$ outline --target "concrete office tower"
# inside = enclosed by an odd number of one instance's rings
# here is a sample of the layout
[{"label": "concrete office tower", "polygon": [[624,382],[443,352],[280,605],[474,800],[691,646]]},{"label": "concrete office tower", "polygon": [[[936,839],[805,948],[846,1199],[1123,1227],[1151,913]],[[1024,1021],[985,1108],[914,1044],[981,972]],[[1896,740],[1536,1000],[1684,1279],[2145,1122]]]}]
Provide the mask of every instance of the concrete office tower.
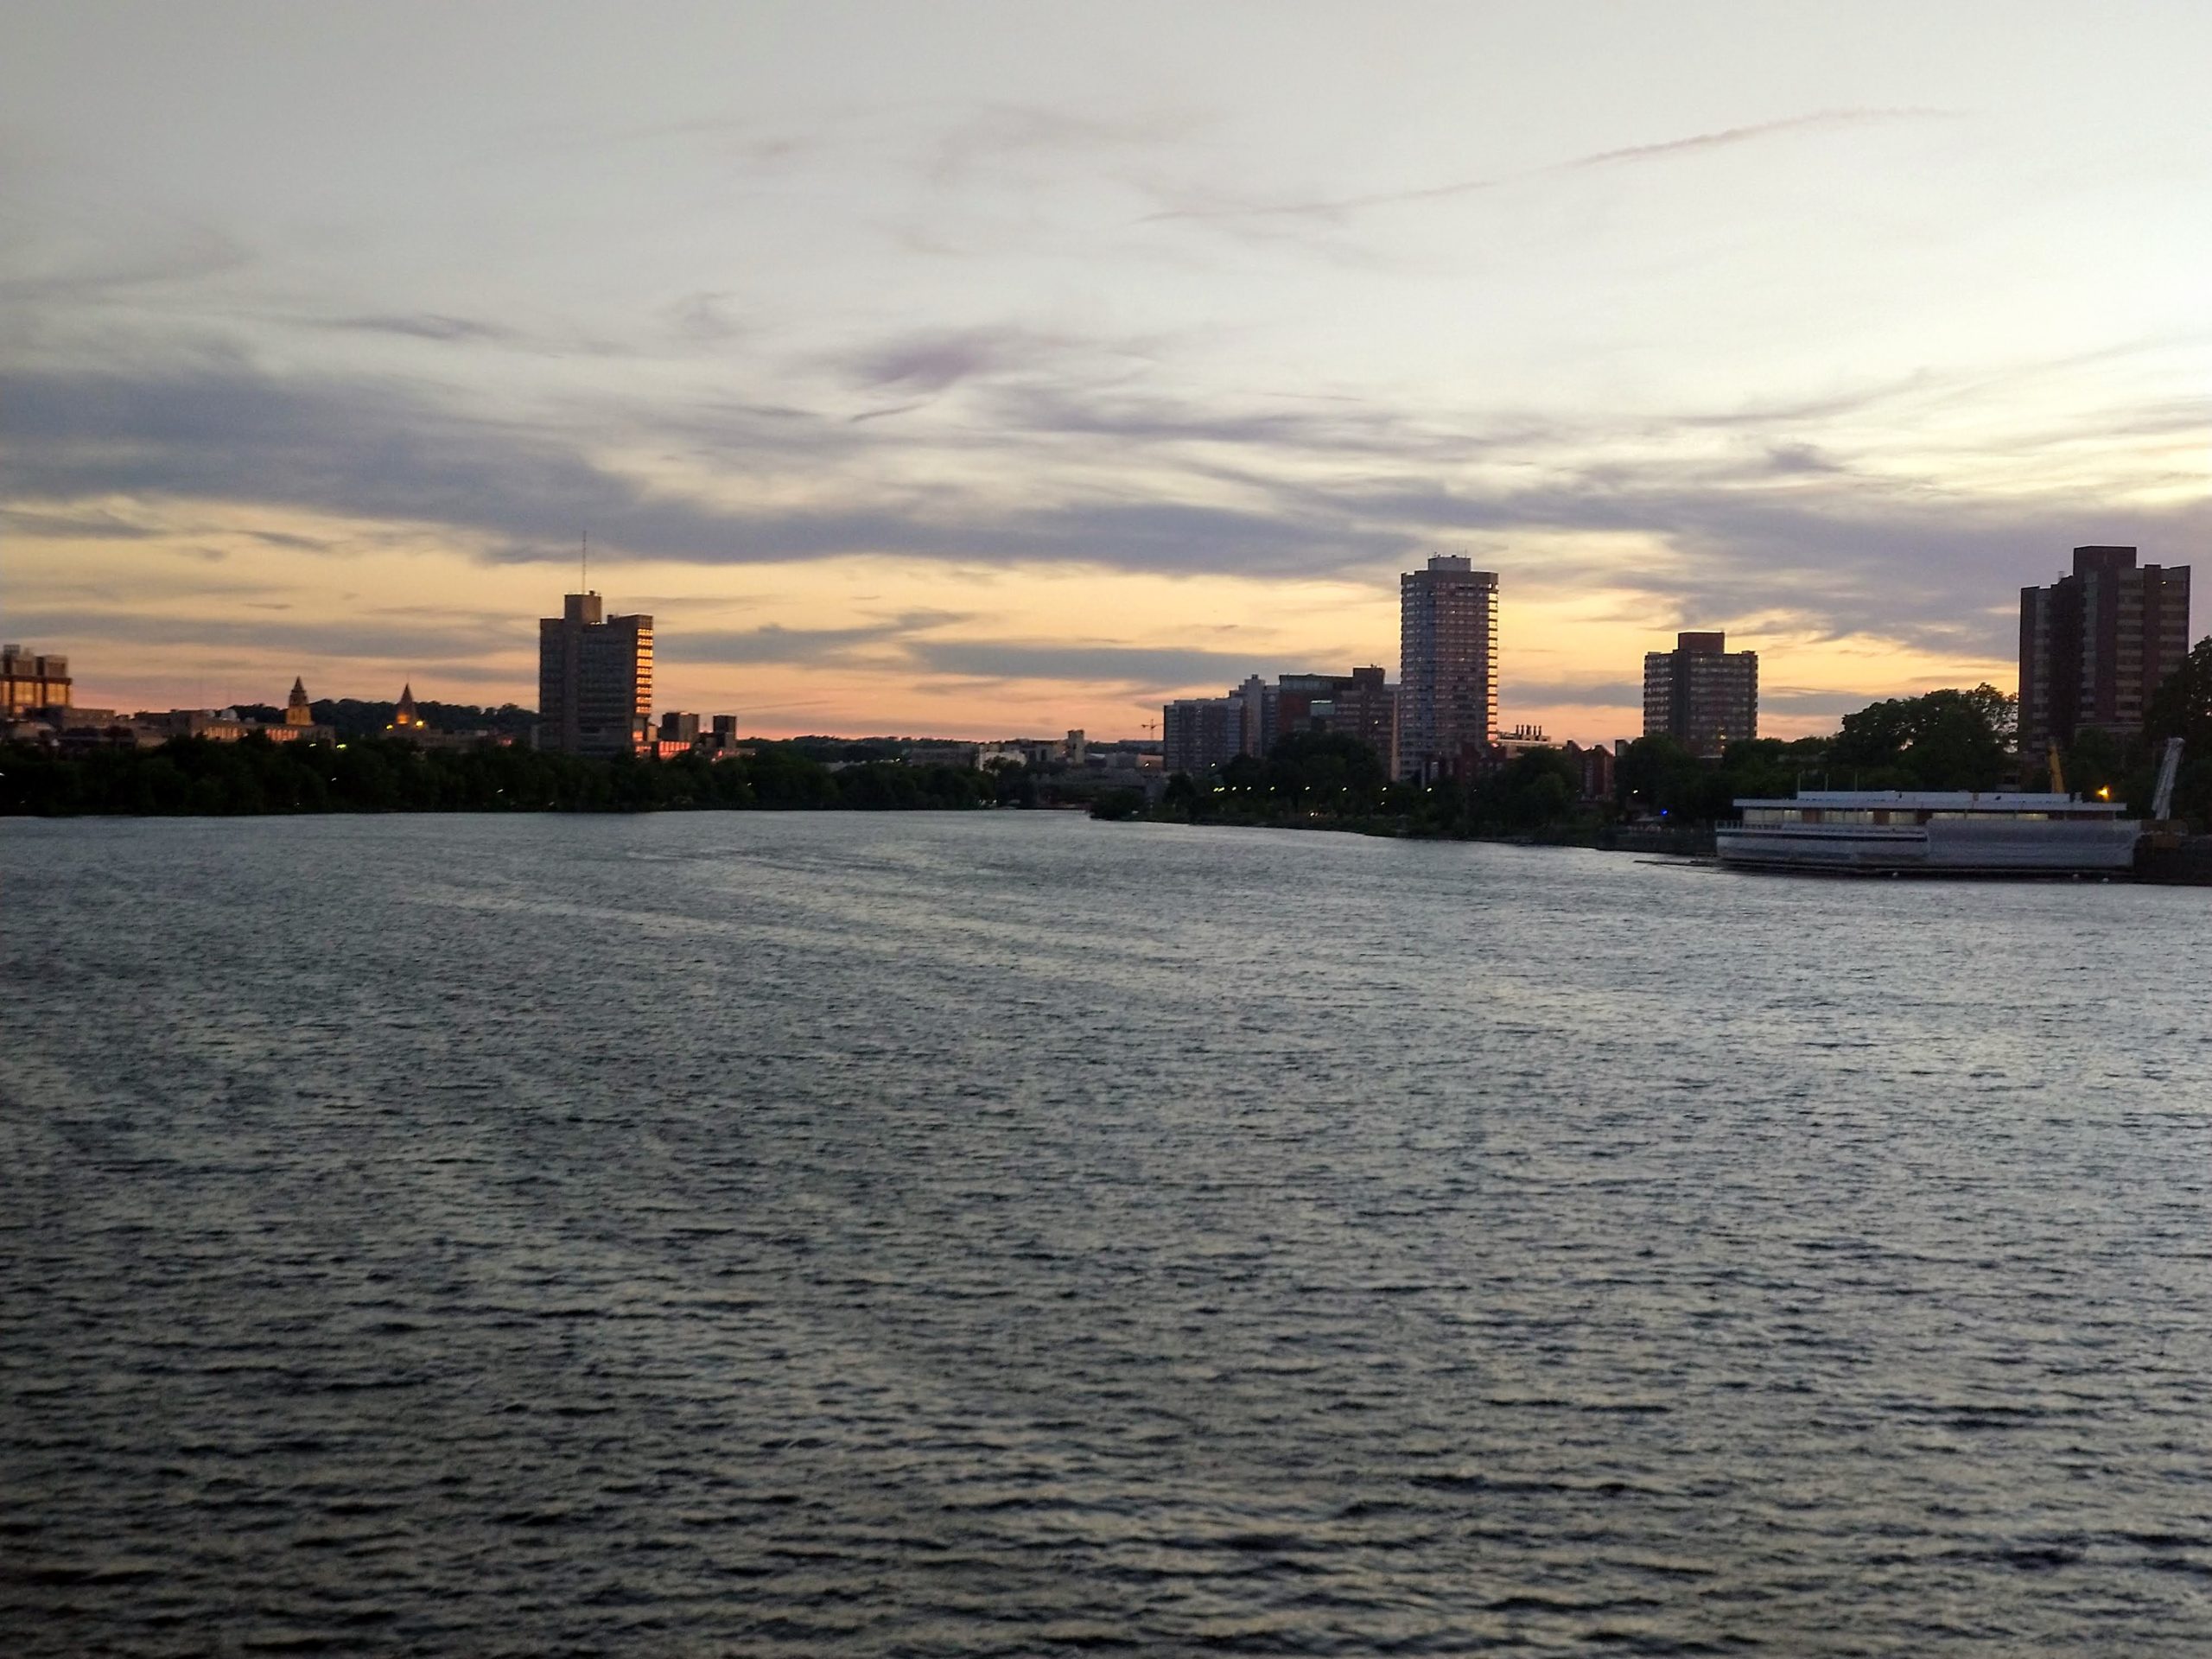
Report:
[{"label": "concrete office tower", "polygon": [[2074,550],[2074,573],[2049,586],[2022,589],[2019,644],[2019,738],[2023,753],[2038,759],[2053,741],[2064,747],[2084,728],[2100,728],[2124,737],[2139,730],[2146,704],[2164,677],[2179,665],[2189,652],[2190,568],[2136,565],[2137,548],[2083,545]]},{"label": "concrete office tower", "polygon": [[1402,575],[1402,668],[1397,739],[1400,776],[1412,779],[1433,778],[1452,770],[1465,745],[1489,745],[1497,731],[1497,631],[1498,580],[1495,572],[1472,570],[1465,556],[1431,556],[1426,570]]},{"label": "concrete office tower", "polygon": [[1755,652],[1726,652],[1724,632],[1683,632],[1674,652],[1646,653],[1643,678],[1644,736],[1670,736],[1702,759],[1719,759],[1729,742],[1758,736],[1758,658]]},{"label": "concrete office tower", "polygon": [[553,752],[601,757],[645,752],[652,743],[652,619],[648,614],[602,618],[602,600],[596,593],[565,595],[563,616],[541,620],[538,747]]}]

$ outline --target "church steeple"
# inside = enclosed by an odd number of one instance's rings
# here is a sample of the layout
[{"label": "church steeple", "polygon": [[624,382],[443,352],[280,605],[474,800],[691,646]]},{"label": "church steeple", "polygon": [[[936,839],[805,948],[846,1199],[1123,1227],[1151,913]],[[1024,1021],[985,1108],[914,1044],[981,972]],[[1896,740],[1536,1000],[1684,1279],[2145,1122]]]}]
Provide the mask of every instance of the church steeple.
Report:
[{"label": "church steeple", "polygon": [[314,723],[308,698],[302,678],[296,677],[290,692],[283,722],[288,726],[307,726]]},{"label": "church steeple", "polygon": [[410,683],[404,688],[402,695],[396,707],[393,726],[396,729],[408,729],[421,727],[422,721],[417,713]]}]

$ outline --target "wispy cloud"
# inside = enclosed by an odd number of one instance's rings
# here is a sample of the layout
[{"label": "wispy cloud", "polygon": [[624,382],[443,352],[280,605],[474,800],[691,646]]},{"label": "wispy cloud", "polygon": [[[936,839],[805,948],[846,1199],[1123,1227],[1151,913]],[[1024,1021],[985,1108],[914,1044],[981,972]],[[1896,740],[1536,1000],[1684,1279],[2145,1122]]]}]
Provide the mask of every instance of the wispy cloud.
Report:
[{"label": "wispy cloud", "polygon": [[1018,328],[982,327],[924,333],[870,348],[852,365],[858,383],[872,388],[897,388],[935,393],[967,379],[1031,360],[1041,348],[1049,348],[1058,343]]},{"label": "wispy cloud", "polygon": [[516,331],[503,325],[480,320],[434,313],[400,313],[332,318],[318,325],[334,330],[395,335],[435,341],[461,342],[507,342],[518,338]]},{"label": "wispy cloud", "polygon": [[186,283],[237,270],[250,263],[251,256],[245,243],[218,226],[165,215],[148,215],[126,228],[64,231],[13,238],[0,245],[0,302],[19,305],[58,302],[75,307],[125,292]]},{"label": "wispy cloud", "polygon": [[191,648],[296,658],[302,661],[333,659],[451,664],[475,662],[500,649],[523,651],[535,644],[527,619],[487,614],[449,614],[438,619],[365,615],[332,621],[294,621],[276,617],[201,614],[175,608],[156,610],[111,607],[11,606],[10,624],[30,634],[80,641],[79,649],[98,645]]},{"label": "wispy cloud", "polygon": [[925,640],[912,643],[908,654],[930,673],[991,681],[1027,680],[1077,683],[1137,690],[1176,690],[1199,684],[1228,686],[1268,665],[1262,656],[1175,648],[992,640]]},{"label": "wispy cloud", "polygon": [[1847,129],[1955,117],[1955,111],[1916,108],[1893,109],[1835,109],[1592,153],[1539,168],[1464,178],[1432,185],[1303,200],[1193,202],[1147,215],[1146,221],[1314,219],[1338,223],[1367,211],[1452,200],[1535,181],[1735,147],[1807,131]]},{"label": "wispy cloud", "polygon": [[1172,111],[1107,116],[1033,105],[988,102],[972,105],[942,128],[936,140],[925,149],[926,175],[939,186],[958,183],[981,170],[1039,162],[1058,163],[1071,156],[1147,149],[1183,140],[1204,124],[1196,115]]},{"label": "wispy cloud", "polygon": [[930,677],[949,677],[974,682],[1033,682],[1079,683],[1131,691],[1174,690],[1196,685],[1227,685],[1264,666],[1260,655],[1160,646],[944,636],[944,630],[972,620],[956,613],[919,612],[839,627],[794,628],[772,625],[747,630],[684,630],[669,632],[659,653],[669,664],[888,668]]}]

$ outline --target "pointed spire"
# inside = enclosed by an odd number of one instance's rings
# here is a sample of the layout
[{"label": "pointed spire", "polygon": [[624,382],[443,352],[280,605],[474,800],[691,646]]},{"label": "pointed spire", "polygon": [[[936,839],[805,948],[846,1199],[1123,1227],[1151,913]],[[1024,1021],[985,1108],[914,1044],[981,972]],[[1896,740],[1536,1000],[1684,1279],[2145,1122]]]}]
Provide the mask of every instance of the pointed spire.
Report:
[{"label": "pointed spire", "polygon": [[284,720],[286,725],[302,726],[313,723],[308,698],[302,678],[296,677],[289,694]]},{"label": "pointed spire", "polygon": [[404,687],[396,709],[394,725],[397,727],[410,727],[420,724],[411,690],[411,682]]}]

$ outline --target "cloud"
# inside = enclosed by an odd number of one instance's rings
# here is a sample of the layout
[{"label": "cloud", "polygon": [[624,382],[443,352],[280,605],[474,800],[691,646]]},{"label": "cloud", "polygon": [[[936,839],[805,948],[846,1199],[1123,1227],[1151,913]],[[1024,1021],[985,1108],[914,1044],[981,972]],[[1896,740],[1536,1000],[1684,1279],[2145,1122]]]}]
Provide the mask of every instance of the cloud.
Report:
[{"label": "cloud", "polygon": [[980,327],[963,330],[925,332],[874,348],[859,358],[853,365],[859,384],[873,388],[896,387],[938,393],[965,379],[999,371],[1029,359],[1058,343],[1014,327]]},{"label": "cloud", "polygon": [[1135,690],[1178,690],[1199,684],[1217,684],[1225,689],[1266,666],[1261,658],[1251,655],[1172,648],[997,641],[926,639],[912,643],[908,654],[927,672],[974,679],[1072,682]]},{"label": "cloud", "polygon": [[773,625],[743,630],[683,629],[656,642],[661,659],[672,663],[738,665],[855,666],[902,669],[925,676],[995,682],[1078,683],[1133,690],[1157,690],[1214,684],[1227,686],[1267,666],[1258,654],[1103,643],[944,637],[942,631],[975,620],[964,613],[924,610],[837,627],[793,628]]},{"label": "cloud", "polygon": [[912,612],[881,620],[834,628],[791,628],[772,625],[748,630],[672,632],[655,643],[661,659],[672,663],[733,665],[868,665],[969,680],[1074,683],[1135,690],[1176,690],[1196,685],[1229,685],[1266,666],[1260,656],[1173,647],[937,637],[935,631],[972,620],[959,613]]},{"label": "cloud", "polygon": [[1831,110],[1592,153],[1542,167],[1433,185],[1302,201],[1235,202],[1182,206],[1147,215],[1146,221],[1314,219],[1338,223],[1366,211],[1453,199],[1497,189],[1509,185],[1741,145],[1807,130],[1846,129],[1951,117],[1956,112],[1922,108]]},{"label": "cloud", "polygon": [[1146,149],[1185,137],[1200,124],[1193,116],[1165,111],[1117,119],[1079,114],[1063,109],[1002,103],[981,103],[945,128],[927,151],[926,175],[940,187],[958,182],[985,168],[1002,168],[1034,159],[1054,163],[1071,156]]},{"label": "cloud", "polygon": [[[1606,462],[1604,430],[1539,434],[1521,445],[1402,429],[1388,410],[1205,410],[1128,395],[1104,402],[1011,388],[958,427],[925,426],[897,448],[804,411],[720,404],[601,419],[594,429],[477,417],[419,382],[271,375],[220,363],[171,375],[23,373],[12,378],[0,424],[0,490],[23,512],[97,525],[116,496],[289,505],[376,524],[434,526],[494,563],[567,562],[581,526],[607,556],[722,566],[874,556],[979,566],[1049,563],[1168,574],[1388,581],[1436,545],[1470,545],[1505,573],[1507,597],[1603,588],[1645,595],[1651,626],[1762,625],[1830,639],[1859,634],[1982,659],[2010,657],[2017,588],[2050,577],[2075,543],[2124,542],[2175,563],[2212,537],[2212,502],[2201,494],[2114,502],[2057,488],[1986,496],[1840,469],[1809,443],[1778,442],[1750,467],[1651,458]],[[691,443],[702,475],[764,478],[779,488],[712,499],[615,470],[583,447],[587,436],[636,449]],[[1109,488],[1090,467],[1059,468],[1049,444],[1058,435],[1111,437],[1120,459]],[[728,635],[723,650],[756,652],[799,651],[803,639]],[[1198,441],[1243,445],[1236,470],[1181,452]],[[1100,659],[1097,671],[1169,677],[1168,666]],[[988,478],[956,464],[973,455],[990,458]]]},{"label": "cloud", "polygon": [[105,510],[37,511],[0,506],[0,524],[16,536],[66,540],[139,540],[162,535],[162,530],[130,522]]},{"label": "cloud", "polygon": [[1764,457],[1764,470],[1779,474],[1831,474],[1847,470],[1814,445],[1800,442],[1770,445]]},{"label": "cloud", "polygon": [[328,622],[288,621],[274,617],[206,616],[165,611],[11,606],[10,623],[32,636],[67,639],[89,645],[199,648],[293,658],[307,663],[327,658],[434,664],[442,671],[484,658],[493,651],[533,649],[535,635],[528,620],[504,614],[448,613],[435,620],[411,620],[371,614]]},{"label": "cloud", "polygon": [[[0,481],[18,500],[54,502],[112,493],[280,503],[385,522],[435,524],[470,534],[496,562],[567,559],[580,525],[608,553],[722,564],[881,555],[984,563],[1075,563],[1173,573],[1315,574],[1396,556],[1404,537],[1313,514],[1154,499],[1072,499],[1042,505],[1010,505],[945,486],[893,505],[868,505],[856,485],[853,506],[748,509],[675,494],[602,467],[561,429],[472,418],[412,385],[381,380],[273,376],[220,365],[157,378],[26,372],[11,381]],[[802,431],[764,431],[761,419],[732,410],[692,429],[719,440],[723,461],[742,458],[755,442],[779,459],[798,455],[816,472],[849,444],[830,423],[801,423]]]},{"label": "cloud", "polygon": [[76,305],[122,292],[190,282],[238,269],[249,263],[251,255],[242,243],[219,228],[164,214],[143,214],[126,230],[79,231],[21,238],[3,246],[6,265],[0,265],[0,301],[18,306],[54,300]]},{"label": "cloud", "polygon": [[728,313],[728,308],[735,296],[727,292],[702,290],[688,294],[663,309],[670,329],[679,340],[692,345],[720,344],[736,338],[745,330]]},{"label": "cloud", "polygon": [[996,398],[993,410],[1006,425],[1016,430],[1170,443],[1198,442],[1351,454],[1389,454],[1402,458],[1432,446],[1465,455],[1470,445],[1464,437],[1438,439],[1416,434],[1397,416],[1355,403],[1317,409],[1203,407],[1156,395],[1117,391],[1086,395],[1042,387],[1010,388]]},{"label": "cloud", "polygon": [[1769,689],[1762,686],[1759,694],[1760,712],[1810,717],[1823,716],[1840,720],[1843,715],[1859,711],[1878,699],[1873,694],[1825,690]]},{"label": "cloud", "polygon": [[1554,170],[1563,171],[1607,167],[1744,144],[1798,130],[1847,129],[1903,122],[1957,118],[1959,111],[1923,107],[1834,109],[1745,125],[1679,138],[1598,152],[1560,164]]},{"label": "cloud", "polygon": [[765,664],[817,665],[848,662],[869,656],[872,648],[896,647],[919,626],[931,626],[945,619],[936,613],[918,613],[878,622],[836,628],[790,628],[773,624],[750,630],[683,630],[656,639],[656,654],[664,661],[746,666]]},{"label": "cloud", "polygon": [[518,338],[515,331],[500,324],[435,313],[413,313],[360,315],[327,320],[318,326],[337,330],[382,334],[436,341],[508,342]]}]

